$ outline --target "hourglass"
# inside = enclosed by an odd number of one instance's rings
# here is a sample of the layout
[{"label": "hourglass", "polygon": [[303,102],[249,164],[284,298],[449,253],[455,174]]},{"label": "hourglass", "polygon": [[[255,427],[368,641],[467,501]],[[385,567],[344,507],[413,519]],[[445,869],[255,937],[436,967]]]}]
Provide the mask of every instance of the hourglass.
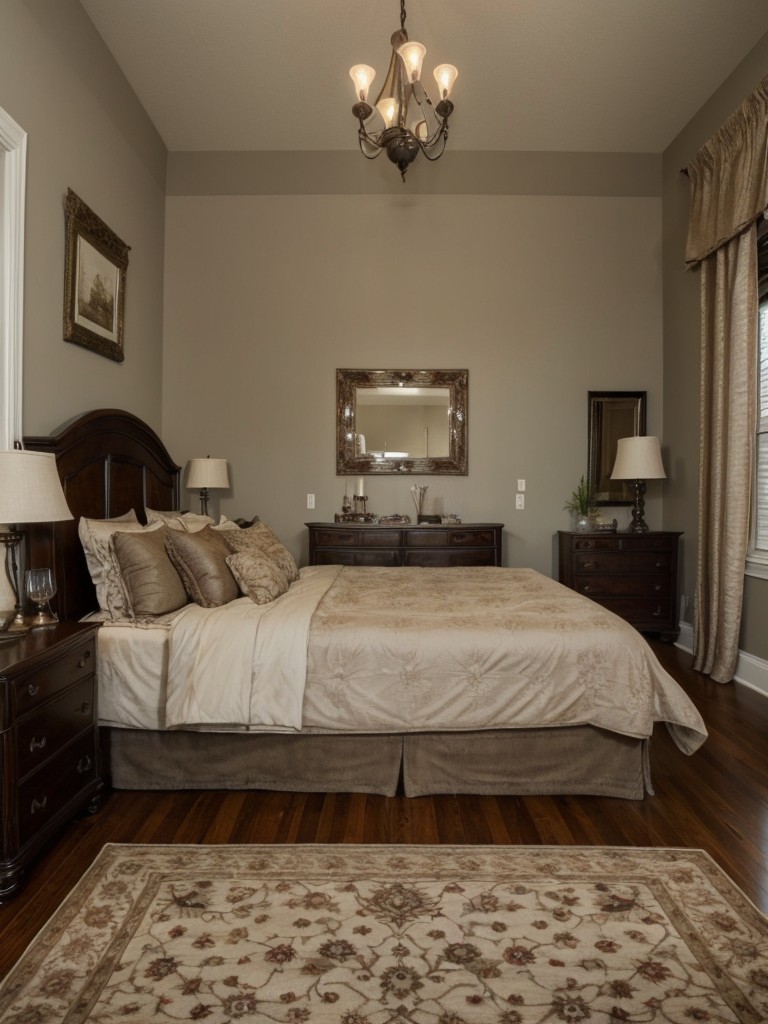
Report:
[{"label": "hourglass", "polygon": [[55,624],[58,620],[51,610],[49,603],[56,592],[56,586],[51,568],[29,569],[25,573],[26,581],[26,592],[28,596],[37,606],[37,613],[33,619],[31,624],[33,628]]}]

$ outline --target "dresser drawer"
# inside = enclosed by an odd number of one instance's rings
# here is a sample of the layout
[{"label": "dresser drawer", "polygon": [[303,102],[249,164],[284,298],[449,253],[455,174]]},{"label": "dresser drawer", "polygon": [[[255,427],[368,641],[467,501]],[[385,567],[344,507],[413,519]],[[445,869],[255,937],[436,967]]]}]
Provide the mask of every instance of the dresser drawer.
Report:
[{"label": "dresser drawer", "polygon": [[415,567],[455,567],[488,566],[492,564],[489,560],[488,548],[446,549],[438,549],[406,550],[404,557],[404,565]]},{"label": "dresser drawer", "polygon": [[430,527],[419,531],[406,531],[406,546],[418,548],[443,547],[460,547],[464,548],[481,547],[495,547],[495,535],[493,530],[480,530],[466,531],[454,529],[450,531]]},{"label": "dresser drawer", "polygon": [[669,573],[671,568],[671,554],[667,551],[650,552],[642,551],[600,551],[592,553],[584,552],[575,553],[573,557],[573,574],[634,573]]},{"label": "dresser drawer", "polygon": [[573,575],[573,589],[580,593],[593,598],[604,596],[628,596],[642,598],[654,598],[658,600],[668,600],[671,596],[671,581],[669,576],[624,576],[618,574],[601,576]]},{"label": "dresser drawer", "polygon": [[314,541],[316,547],[372,547],[376,548],[387,547],[396,548],[402,544],[400,530],[390,528],[382,529],[367,526],[356,529],[315,530]]},{"label": "dresser drawer", "polygon": [[60,657],[49,663],[16,678],[14,685],[16,696],[16,711],[18,716],[35,708],[76,681],[93,673],[95,668],[96,644],[96,636],[92,636],[62,653]]},{"label": "dresser drawer", "polygon": [[594,600],[634,625],[638,629],[651,631],[656,629],[661,630],[676,628],[677,624],[671,600],[667,598],[662,599],[616,598],[596,596]]},{"label": "dresser drawer", "polygon": [[399,551],[374,548],[368,549],[322,549],[316,550],[313,563],[319,565],[374,566],[396,567],[401,564]]},{"label": "dresser drawer", "polygon": [[19,846],[23,845],[52,818],[97,778],[96,734],[93,728],[62,750],[57,756],[20,784],[18,790]]},{"label": "dresser drawer", "polygon": [[92,675],[51,701],[38,713],[19,722],[17,726],[18,772],[20,779],[51,757],[70,740],[85,728],[92,726],[94,716],[95,680]]}]

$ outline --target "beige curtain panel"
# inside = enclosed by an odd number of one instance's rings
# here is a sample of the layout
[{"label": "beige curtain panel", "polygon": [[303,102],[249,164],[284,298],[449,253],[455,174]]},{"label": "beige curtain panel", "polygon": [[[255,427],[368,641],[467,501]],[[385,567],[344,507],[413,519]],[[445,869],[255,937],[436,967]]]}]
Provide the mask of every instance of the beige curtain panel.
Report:
[{"label": "beige curtain panel", "polygon": [[689,267],[701,264],[701,360],[699,490],[699,541],[694,628],[694,667],[719,682],[730,682],[736,668],[743,599],[744,571],[749,538],[750,499],[756,424],[756,363],[758,329],[756,222],[768,206],[768,81],[767,77],[696,156],[688,168],[692,191],[686,262]]}]

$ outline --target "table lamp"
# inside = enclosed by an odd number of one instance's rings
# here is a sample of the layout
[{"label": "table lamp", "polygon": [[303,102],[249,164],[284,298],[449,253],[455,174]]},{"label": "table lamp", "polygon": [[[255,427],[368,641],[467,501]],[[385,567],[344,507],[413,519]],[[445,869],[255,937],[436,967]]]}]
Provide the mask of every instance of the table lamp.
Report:
[{"label": "table lamp", "polygon": [[6,571],[15,599],[15,615],[12,621],[0,634],[4,639],[28,631],[22,613],[21,588],[17,550],[25,538],[24,524],[60,521],[74,519],[67,504],[58,473],[55,454],[13,449],[0,451],[0,523],[10,526],[7,532],[0,532],[0,542],[6,547]]},{"label": "table lamp", "polygon": [[200,489],[201,514],[208,515],[208,501],[210,489],[229,489],[229,481],[227,463],[226,459],[214,459],[207,458],[191,459],[187,465],[187,489]]},{"label": "table lamp", "polygon": [[632,521],[628,528],[628,532],[639,533],[647,532],[649,528],[644,519],[644,497],[647,479],[665,479],[666,475],[661,456],[659,437],[651,436],[634,436],[618,439],[616,460],[611,475],[611,479],[632,481],[634,493],[634,506],[632,512]]}]

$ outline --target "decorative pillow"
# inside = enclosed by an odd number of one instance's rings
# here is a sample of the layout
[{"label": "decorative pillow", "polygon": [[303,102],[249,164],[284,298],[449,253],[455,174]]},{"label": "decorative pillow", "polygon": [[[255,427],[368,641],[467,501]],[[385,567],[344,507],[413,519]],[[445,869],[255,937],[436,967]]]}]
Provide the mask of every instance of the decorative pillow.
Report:
[{"label": "decorative pillow", "polygon": [[204,607],[216,607],[228,603],[238,597],[238,586],[226,562],[231,551],[224,539],[224,534],[215,532],[212,527],[206,526],[202,530],[191,533],[175,530],[168,530],[165,541],[170,558],[180,576],[187,594],[196,603]]},{"label": "decorative pillow", "polygon": [[226,561],[240,587],[241,591],[257,604],[269,603],[286,592],[290,585],[285,574],[272,559],[262,554],[241,552],[229,555]]},{"label": "decorative pillow", "polygon": [[112,540],[133,618],[158,615],[177,610],[186,604],[188,599],[183,583],[168,554],[165,545],[165,538],[168,531],[165,526],[159,524],[156,528],[134,533],[117,531]]},{"label": "decorative pillow", "polygon": [[232,551],[237,553],[262,554],[273,560],[283,572],[287,578],[289,583],[299,579],[299,572],[295,561],[292,555],[279,540],[266,523],[258,522],[251,526],[237,531],[226,531],[226,541]]},{"label": "decorative pillow", "polygon": [[138,521],[135,511],[132,508],[129,512],[111,519],[91,519],[83,517],[78,522],[78,532],[84,552],[88,569],[96,590],[97,599],[100,609],[112,618],[120,618],[128,614],[128,598],[121,578],[120,571],[111,542],[112,535],[118,530],[129,532],[138,532],[145,529]]},{"label": "decorative pillow", "polygon": [[148,524],[163,523],[170,529],[179,531],[196,532],[207,526],[214,526],[215,520],[211,517],[191,512],[169,511],[162,511],[145,508],[145,512]]}]

